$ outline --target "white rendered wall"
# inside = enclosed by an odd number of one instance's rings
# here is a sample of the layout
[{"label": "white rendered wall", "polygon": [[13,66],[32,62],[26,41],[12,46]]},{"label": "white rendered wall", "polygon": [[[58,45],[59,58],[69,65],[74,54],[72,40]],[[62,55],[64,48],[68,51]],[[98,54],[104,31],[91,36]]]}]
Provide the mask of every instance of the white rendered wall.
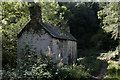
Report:
[{"label": "white rendered wall", "polygon": [[63,63],[68,64],[69,60],[69,56],[71,60],[72,63],[72,61],[76,61],[77,57],[77,43],[75,41],[63,40],[53,39],[52,43],[53,42],[52,51],[55,55],[55,57],[56,59],[54,60],[62,60]]},{"label": "white rendered wall", "polygon": [[[51,56],[52,56],[53,62],[56,62],[58,60],[62,60],[63,63],[68,64],[69,60],[70,57],[71,61],[76,61],[77,57],[77,45],[75,41],[65,40],[61,40],[53,38],[47,33],[46,32],[44,29],[41,29],[40,32],[34,33],[33,30],[30,30],[28,33],[27,31],[23,33],[21,37],[18,40],[18,48],[17,46],[18,52],[18,58],[21,58],[22,54],[21,52],[23,48],[24,50],[25,48],[26,47],[24,46],[29,45],[30,48],[32,49],[36,48],[36,51],[35,49],[37,56],[40,53],[46,53]],[[24,55],[23,56],[24,58]]]},{"label": "white rendered wall", "polygon": [[39,53],[48,53],[48,46],[51,46],[52,41],[51,43],[52,39],[51,37],[48,33],[47,34],[43,28],[40,32],[34,33],[33,30],[30,30],[28,33],[27,31],[22,34],[22,35],[18,40],[18,45],[17,50],[18,48],[17,52],[18,50],[18,59],[21,55],[20,56],[22,49],[25,49],[25,46],[28,45],[29,45],[30,50],[31,49],[35,49],[36,47],[36,50],[35,50],[38,56]]}]

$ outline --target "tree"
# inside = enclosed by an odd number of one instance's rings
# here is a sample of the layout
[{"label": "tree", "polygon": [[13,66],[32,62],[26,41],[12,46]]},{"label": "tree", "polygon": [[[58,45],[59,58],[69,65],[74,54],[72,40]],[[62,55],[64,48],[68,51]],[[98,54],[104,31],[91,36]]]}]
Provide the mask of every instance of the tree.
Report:
[{"label": "tree", "polygon": [[16,59],[17,46],[16,48],[17,44],[17,35],[20,31],[28,20],[29,18],[28,13],[29,15],[28,8],[25,6],[28,6],[28,3],[22,3],[18,2],[20,3],[8,2],[3,2],[2,5],[2,22],[1,20],[2,24],[2,46],[3,60],[2,58],[3,62],[3,68],[8,68],[9,66],[14,67],[15,67],[16,61],[15,57]]},{"label": "tree", "polygon": [[60,3],[63,5],[67,7],[71,12],[72,13],[70,17],[68,22],[70,26],[71,32],[75,37],[76,39],[77,37],[78,43],[78,49],[92,48],[91,47],[91,45],[90,40],[93,35],[100,29],[99,26],[98,20],[96,12],[98,10],[98,6],[97,8],[93,8],[93,4],[94,6],[94,7],[98,5],[96,2],[96,4],[94,3],[78,2],[74,3],[75,2],[71,3],[73,2],[69,3],[69,2],[67,3]]},{"label": "tree", "polygon": [[116,39],[114,40],[118,39],[118,23],[120,23],[119,18],[120,17],[119,12],[120,14],[119,7],[119,3],[117,2],[112,2],[108,3],[105,7],[104,5],[104,9],[99,11],[98,14],[99,19],[103,20],[102,21],[101,26],[107,33],[112,32],[112,38]]},{"label": "tree", "polygon": [[2,21],[1,19],[2,27],[2,42],[3,46],[2,44],[3,49],[2,47],[3,57],[3,68],[7,68],[11,66],[12,67],[14,66],[15,67],[16,60],[15,57],[16,59],[17,47],[17,34],[20,32],[30,19],[30,15],[29,8],[27,8],[35,4],[40,5],[42,8],[42,17],[43,21],[50,23],[54,24],[52,25],[56,25],[61,26],[59,25],[67,23],[67,18],[64,17],[66,16],[64,15],[69,14],[69,10],[64,6],[58,6],[60,5],[56,2],[50,2],[52,3],[44,2],[37,3],[23,2],[3,2],[2,5]]},{"label": "tree", "polygon": [[[120,25],[119,27],[120,22],[119,17],[120,19],[120,3],[118,2],[110,2],[108,3],[107,4],[107,5],[103,7],[103,10],[101,10],[98,12],[98,16],[100,20],[101,18],[101,25],[102,29],[107,33],[110,33],[111,35],[111,39],[114,39],[117,43],[116,49],[108,52],[109,53],[105,53],[101,54],[103,57],[103,59],[107,59],[109,61],[107,61],[109,65],[108,66],[107,75],[105,76],[106,80],[107,78],[111,79],[115,78],[118,79],[120,78],[119,75],[120,74],[119,69],[120,71],[118,63],[116,62],[120,60],[119,52],[119,48],[118,47],[120,46],[119,42],[118,38],[119,40],[118,31],[119,33],[119,29]],[[114,47],[114,44],[113,45]]]}]

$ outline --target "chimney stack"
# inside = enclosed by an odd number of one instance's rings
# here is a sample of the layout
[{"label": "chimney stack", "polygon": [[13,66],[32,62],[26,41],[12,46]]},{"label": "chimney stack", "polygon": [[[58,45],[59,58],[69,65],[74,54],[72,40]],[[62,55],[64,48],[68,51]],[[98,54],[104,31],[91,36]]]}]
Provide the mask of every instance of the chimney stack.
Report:
[{"label": "chimney stack", "polygon": [[63,30],[67,31],[66,32],[70,33],[70,28],[68,24],[63,24],[65,25],[62,25]]},{"label": "chimney stack", "polygon": [[38,21],[38,22],[42,22],[41,9],[41,7],[39,5],[35,4],[34,4],[30,7],[29,8],[30,12],[30,16],[31,20]]}]

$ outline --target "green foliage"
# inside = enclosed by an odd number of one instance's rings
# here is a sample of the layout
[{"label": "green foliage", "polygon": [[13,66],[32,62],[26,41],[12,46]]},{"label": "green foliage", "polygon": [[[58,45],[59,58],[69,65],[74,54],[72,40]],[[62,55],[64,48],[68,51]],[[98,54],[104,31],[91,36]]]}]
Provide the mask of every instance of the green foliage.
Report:
[{"label": "green foliage", "polygon": [[109,66],[108,66],[107,70],[108,68],[107,74],[104,78],[108,80],[109,79],[114,79],[119,80],[120,78],[119,74],[120,76],[120,67],[116,61],[111,60],[109,61],[108,62]]},{"label": "green foliage", "polygon": [[66,67],[62,67],[69,72],[69,79],[79,80],[80,79],[87,79],[90,75],[86,69],[83,65],[78,65],[74,63],[73,65]]},{"label": "green foliage", "polygon": [[25,50],[23,54],[25,54],[24,59],[20,59],[18,62],[18,64],[17,68],[11,69],[13,70],[4,71],[3,74],[2,78],[5,79],[15,80],[20,79],[25,79],[29,80],[33,79],[38,80],[44,80],[42,79],[49,80],[57,80],[55,79],[60,80],[72,79],[76,80],[81,79],[85,79],[89,77],[90,76],[89,74],[82,65],[78,65],[74,64],[70,66],[67,65],[62,67],[63,66],[58,66],[54,63],[52,61],[50,58],[50,57],[47,56],[42,54],[38,56],[35,55],[34,51],[30,51],[32,50],[28,48],[30,47],[26,47],[26,52]]},{"label": "green foliage", "polygon": [[109,60],[116,57],[118,54],[118,46],[115,51],[110,51],[107,53],[101,53],[100,57],[99,58],[99,59],[104,60]]},{"label": "green foliage", "polygon": [[[88,71],[90,74],[97,75],[97,72],[99,68],[100,68],[101,61],[96,58],[96,56],[90,56],[88,57],[78,58],[77,61],[78,59],[78,64],[84,65],[87,70],[88,68]],[[96,74],[93,73],[95,73],[96,71]]]},{"label": "green foliage", "polygon": [[106,33],[108,34],[99,32],[98,33],[92,36],[90,40],[91,44],[92,47],[93,45],[95,49],[103,50],[107,50],[107,51],[115,49],[116,46],[118,46],[118,41],[111,38],[112,36],[112,34],[110,33]]},{"label": "green foliage", "polygon": [[42,6],[42,18],[44,22],[47,22],[52,24],[56,26],[59,26],[63,24],[66,24],[68,20],[70,13],[70,11],[65,7],[67,6],[59,6],[58,2],[40,2],[42,3],[38,3]]},{"label": "green foliage", "polygon": [[56,25],[61,26],[59,25],[67,23],[67,15],[71,12],[64,6],[58,6],[60,5],[56,2],[49,2],[51,3],[45,2],[34,3],[24,2],[3,2],[1,6],[2,6],[2,21],[1,19],[2,26],[2,42],[3,46],[2,50],[3,54],[3,68],[9,69],[7,68],[15,67],[16,63],[16,59],[14,58],[16,58],[17,46],[17,34],[20,32],[30,19],[30,15],[29,8],[27,7],[33,6],[31,5],[37,4],[41,6],[42,8],[42,17],[43,21],[45,21],[49,23],[53,23],[51,24]]},{"label": "green foliage", "polygon": [[[61,24],[63,24],[68,23],[71,29],[71,33],[76,37],[78,41],[79,57],[82,56],[90,56],[78,60],[81,60],[77,62],[80,64],[75,64],[67,66],[58,66],[52,62],[50,58],[43,55],[38,57],[37,58],[35,54],[34,56],[34,50],[29,52],[29,48],[28,48],[26,53],[23,53],[25,58],[21,60],[18,62],[20,66],[11,70],[5,72],[3,76],[3,79],[11,79],[11,80],[20,78],[23,79],[23,78],[30,79],[51,79],[55,80],[74,79],[78,80],[81,79],[81,80],[86,79],[92,74],[97,73],[94,71],[98,70],[98,69],[100,65],[100,61],[94,57],[91,57],[92,56],[98,56],[98,54],[104,51],[95,50],[98,49],[108,50],[110,52],[101,54],[101,59],[105,59],[109,60],[108,63],[109,65],[107,74],[105,78],[109,80],[113,78],[120,79],[119,75],[119,67],[117,63],[115,63],[119,60],[115,57],[118,56],[118,51],[113,49],[118,45],[118,25],[120,22],[118,18],[120,17],[119,15],[120,11],[119,8],[120,8],[117,2],[101,3],[90,3],[80,2],[72,3],[68,2],[68,3],[53,2],[47,3],[49,2],[42,2],[38,3],[34,3],[40,5],[42,8],[42,20],[46,22],[51,23],[54,25],[61,26]],[[3,69],[6,69],[15,67],[16,63],[17,41],[17,35],[23,28],[30,19],[30,15],[28,7],[33,5],[33,3],[26,2],[2,2],[2,20],[0,21],[2,24],[2,31],[0,28],[0,32],[2,32],[2,48],[3,58],[2,56],[3,62]],[[29,54],[27,53],[32,52],[33,54]],[[92,48],[93,49],[88,49],[88,48]],[[98,10],[98,14],[97,16],[97,12]],[[99,18],[100,20],[97,19]],[[99,25],[100,22],[100,27]],[[120,61],[120,56],[119,58]]]},{"label": "green foliage", "polygon": [[109,67],[108,65],[108,69],[114,69],[118,70],[119,68],[119,66],[117,62],[110,60],[109,62],[108,60]]},{"label": "green foliage", "polygon": [[1,6],[2,6],[2,12],[3,16],[2,17],[3,19],[1,20],[2,24],[2,42],[3,46],[2,44],[3,60],[3,68],[7,68],[6,69],[11,67],[15,67],[16,61],[16,54],[17,50],[16,52],[17,44],[17,35],[23,27],[28,20],[29,18],[28,19],[29,15],[28,17],[29,12],[27,7],[25,7],[29,4],[28,3],[24,3],[18,2],[20,3],[7,2],[3,2]]},{"label": "green foliage", "polygon": [[[104,6],[103,5],[103,10],[98,11],[98,18],[101,19],[101,26],[103,30],[105,30],[106,33],[110,33],[110,32],[112,33],[112,37],[110,37],[115,39],[113,40],[117,40],[118,38],[118,29],[120,21],[119,20],[120,14],[119,16],[120,10],[119,2],[110,2],[108,3]],[[120,69],[117,61],[119,60],[119,50],[117,46],[119,46],[119,44],[117,44],[116,49],[116,50],[109,51],[108,53],[102,53],[100,58],[99,56],[99,58],[103,60],[109,60],[107,61],[109,65],[108,66],[107,71],[107,75],[105,77],[106,80],[110,80],[114,79],[118,80],[120,79],[119,74],[120,76]]]},{"label": "green foliage", "polygon": [[120,76],[120,66],[118,64],[119,59],[115,56],[118,56],[118,46],[115,51],[110,51],[107,53],[101,53],[101,56],[99,57],[98,58],[102,60],[107,60],[108,64],[107,71],[107,76],[106,74],[104,78],[106,79],[104,80],[117,79],[115,80],[119,79],[118,80],[120,79],[119,74]]},{"label": "green foliage", "polygon": [[118,29],[119,19],[118,19],[120,15],[119,14],[119,2],[111,2],[109,3],[105,6],[104,6],[103,10],[98,11],[98,18],[101,19],[102,19],[101,25],[103,29],[107,32],[112,32],[112,37],[115,39],[119,38],[118,37]]},{"label": "green foliage", "polygon": [[78,57],[82,57],[93,56],[99,56],[99,55],[102,50],[90,49],[79,49],[78,52],[79,52]]},{"label": "green foliage", "polygon": [[90,40],[93,35],[97,33],[96,32],[100,29],[98,25],[99,22],[96,21],[98,21],[96,13],[96,11],[98,8],[97,6],[96,8],[94,7],[98,5],[97,3],[93,3],[79,2],[74,3],[70,2],[72,3],[63,3],[64,6],[65,4],[67,8],[70,9],[70,10],[72,13],[71,17],[70,17],[68,22],[70,26],[71,32],[75,37],[76,39],[77,37],[78,43],[78,49],[82,49],[91,48],[91,45]]}]

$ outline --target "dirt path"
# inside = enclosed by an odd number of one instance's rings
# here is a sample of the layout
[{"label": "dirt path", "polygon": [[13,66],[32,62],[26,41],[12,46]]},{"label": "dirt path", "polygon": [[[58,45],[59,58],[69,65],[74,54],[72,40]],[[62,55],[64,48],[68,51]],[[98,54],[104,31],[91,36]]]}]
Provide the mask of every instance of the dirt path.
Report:
[{"label": "dirt path", "polygon": [[107,71],[107,66],[108,66],[107,62],[103,61],[102,60],[100,70],[99,71],[101,72],[98,72],[98,76],[93,76],[91,77],[95,80],[103,80],[104,77]]}]

